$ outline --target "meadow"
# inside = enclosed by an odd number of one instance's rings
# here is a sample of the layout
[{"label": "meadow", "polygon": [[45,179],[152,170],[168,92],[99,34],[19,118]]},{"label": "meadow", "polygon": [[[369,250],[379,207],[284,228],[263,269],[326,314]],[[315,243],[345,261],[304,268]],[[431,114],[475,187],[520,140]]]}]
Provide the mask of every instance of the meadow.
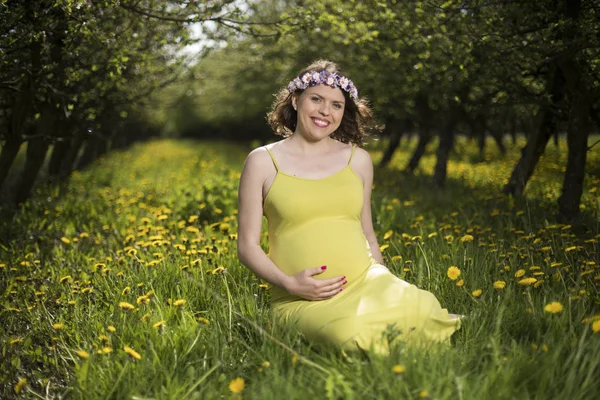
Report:
[{"label": "meadow", "polygon": [[[566,143],[550,144],[522,199],[499,194],[519,154],[520,143],[509,145],[509,154],[502,158],[493,146],[480,159],[474,144],[461,139],[449,163],[447,188],[440,190],[429,185],[435,157],[427,152],[415,177],[400,174],[416,142],[404,143],[388,169],[376,171],[372,203],[375,229],[388,267],[398,276],[434,293],[449,311],[468,316],[448,347],[421,348],[395,345],[387,358],[314,346],[296,333],[279,326],[269,313],[269,287],[239,263],[236,253],[237,182],[248,148],[234,144],[155,140],[104,157],[87,170],[75,173],[63,188],[43,186],[16,213],[1,236],[10,239],[0,245],[0,319],[0,398],[147,399],[308,399],[588,399],[600,397],[600,304],[599,233],[600,145],[590,150],[582,206],[582,224],[567,225],[555,219],[566,158]],[[368,145],[376,163],[381,156],[381,144]]]}]

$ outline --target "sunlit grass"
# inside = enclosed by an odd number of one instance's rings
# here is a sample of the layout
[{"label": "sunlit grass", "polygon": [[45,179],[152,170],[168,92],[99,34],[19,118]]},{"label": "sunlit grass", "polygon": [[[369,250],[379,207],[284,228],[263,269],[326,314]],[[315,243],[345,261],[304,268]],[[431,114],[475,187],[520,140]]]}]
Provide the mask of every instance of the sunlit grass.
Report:
[{"label": "sunlit grass", "polygon": [[[41,188],[16,215],[0,254],[2,301],[0,396],[92,398],[306,398],[592,398],[599,395],[596,380],[600,364],[600,330],[598,250],[598,198],[600,150],[591,150],[582,204],[584,226],[559,224],[554,217],[566,158],[565,142],[559,150],[550,145],[522,200],[499,195],[520,153],[515,145],[503,159],[491,145],[480,163],[474,145],[461,141],[449,165],[447,188],[438,191],[429,184],[435,158],[428,152],[414,178],[400,174],[415,143],[411,142],[396,155],[389,170],[377,170],[373,203],[376,230],[387,264],[397,275],[435,293],[447,309],[468,316],[450,348],[425,350],[397,346],[387,358],[341,353],[333,349],[313,348],[298,335],[286,331],[268,316],[268,287],[237,262],[236,252],[237,181],[247,149],[230,145],[156,140],[99,160],[89,171],[74,173],[63,197],[53,188]],[[371,146],[375,162],[381,156],[377,147]]]}]

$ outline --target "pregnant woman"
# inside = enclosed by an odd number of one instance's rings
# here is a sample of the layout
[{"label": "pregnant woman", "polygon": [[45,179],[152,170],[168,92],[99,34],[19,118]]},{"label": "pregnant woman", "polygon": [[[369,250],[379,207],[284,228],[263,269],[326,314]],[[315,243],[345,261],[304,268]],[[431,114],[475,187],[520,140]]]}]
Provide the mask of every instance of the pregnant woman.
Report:
[{"label": "pregnant woman", "polygon": [[[460,320],[442,308],[434,295],[394,276],[384,265],[372,224],[370,200],[373,177],[373,167],[369,153],[360,147],[373,121],[371,113],[365,102],[359,99],[356,87],[331,61],[318,60],[309,66],[279,92],[267,119],[275,133],[285,138],[278,142],[255,149],[248,156],[240,179],[238,249],[240,261],[260,277],[274,286],[271,293],[272,312],[286,324],[296,328],[310,341],[335,345],[347,350],[360,349],[386,354],[389,344],[384,335],[392,328],[396,333],[396,340],[419,344],[447,341],[460,324]],[[268,222],[269,255],[259,245],[263,214]]]}]

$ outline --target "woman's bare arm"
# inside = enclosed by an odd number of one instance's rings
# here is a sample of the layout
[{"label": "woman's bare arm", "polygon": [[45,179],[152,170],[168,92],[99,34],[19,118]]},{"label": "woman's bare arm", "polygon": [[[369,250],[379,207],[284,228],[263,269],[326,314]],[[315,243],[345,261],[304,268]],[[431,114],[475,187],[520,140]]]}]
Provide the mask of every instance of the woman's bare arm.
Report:
[{"label": "woman's bare arm", "polygon": [[361,214],[361,225],[370,247],[373,258],[379,263],[383,265],[384,262],[374,230],[373,226],[371,208],[371,195],[373,180],[373,164],[370,155],[366,150],[357,147],[351,165],[355,172],[363,179],[364,193],[363,208]]}]

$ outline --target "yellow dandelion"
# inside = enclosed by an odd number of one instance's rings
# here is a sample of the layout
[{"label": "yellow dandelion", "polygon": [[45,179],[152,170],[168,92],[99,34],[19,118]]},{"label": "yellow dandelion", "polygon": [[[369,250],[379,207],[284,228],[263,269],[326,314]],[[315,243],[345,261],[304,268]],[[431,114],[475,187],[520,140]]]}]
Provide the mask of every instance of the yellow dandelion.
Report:
[{"label": "yellow dandelion", "polygon": [[51,326],[56,330],[60,330],[64,329],[64,324],[60,323],[56,323]]},{"label": "yellow dandelion", "polygon": [[460,276],[461,272],[461,271],[458,267],[454,266],[450,266],[447,271],[447,275],[451,280],[455,280]]},{"label": "yellow dandelion", "polygon": [[573,251],[577,249],[577,246],[571,246],[567,248],[566,247],[565,252],[569,252]]},{"label": "yellow dandelion", "polygon": [[493,287],[496,289],[500,289],[500,290],[505,288],[506,286],[506,282],[501,280],[494,282]]},{"label": "yellow dandelion", "polygon": [[229,390],[233,393],[240,393],[244,390],[245,384],[244,378],[238,377],[236,378],[235,378],[229,382]]},{"label": "yellow dandelion", "polygon": [[22,342],[24,340],[21,338],[14,338],[16,339],[12,339],[9,343],[10,345],[14,345]]},{"label": "yellow dandelion", "polygon": [[460,241],[464,243],[466,242],[470,242],[474,240],[474,237],[471,235],[468,234],[461,237]]},{"label": "yellow dandelion", "polygon": [[20,378],[16,385],[14,386],[14,390],[16,394],[20,394],[20,393],[26,384],[27,383],[27,379],[25,378]]},{"label": "yellow dandelion", "polygon": [[119,305],[120,308],[126,310],[131,310],[135,308],[136,307],[127,302],[120,302]]},{"label": "yellow dandelion", "polygon": [[77,350],[76,352],[77,356],[78,356],[82,359],[88,359],[89,357],[89,353],[87,351],[83,350]]},{"label": "yellow dandelion", "polygon": [[108,331],[112,333],[116,332],[116,328],[114,326],[110,325],[107,328]]},{"label": "yellow dandelion", "polygon": [[263,363],[261,365],[262,368],[269,368],[271,364],[270,363],[269,361],[263,361]]},{"label": "yellow dandelion", "polygon": [[397,375],[403,374],[406,370],[405,366],[401,365],[394,365],[392,369],[393,373]]},{"label": "yellow dandelion", "polygon": [[153,325],[154,328],[158,328],[162,326],[167,322],[163,320],[158,322]]},{"label": "yellow dandelion", "polygon": [[548,304],[544,307],[544,311],[555,314],[563,311],[563,307],[561,303],[559,302],[552,302]]},{"label": "yellow dandelion", "polygon": [[460,279],[457,283],[456,281],[456,286],[461,287],[463,287],[465,282],[464,283],[464,279]]},{"label": "yellow dandelion", "polygon": [[385,240],[389,239],[394,233],[394,231],[393,230],[389,230],[384,234],[383,239]]},{"label": "yellow dandelion", "polygon": [[384,244],[380,246],[380,251],[382,252],[388,248],[389,248],[389,244]]},{"label": "yellow dandelion", "polygon": [[472,290],[472,295],[475,297],[479,297],[481,296],[483,292],[482,289],[477,289],[473,291]]},{"label": "yellow dandelion", "polygon": [[60,278],[59,282],[61,283],[67,281],[72,281],[72,277],[69,275],[65,276],[64,276]]},{"label": "yellow dandelion", "polygon": [[538,279],[532,277],[528,278],[520,279],[519,284],[527,286],[528,285],[530,285],[538,281],[536,280]]},{"label": "yellow dandelion", "polygon": [[141,360],[141,355],[132,348],[128,346],[124,346],[123,350],[131,357],[136,360]]},{"label": "yellow dandelion", "polygon": [[420,399],[421,398],[428,398],[429,396],[429,391],[425,389],[424,389],[420,391],[418,395]]},{"label": "yellow dandelion", "polygon": [[592,324],[592,329],[594,333],[596,333],[600,332],[600,318],[599,320],[595,320]]},{"label": "yellow dandelion", "polygon": [[113,352],[113,349],[110,347],[104,347],[103,346],[102,351],[104,354],[108,354]]},{"label": "yellow dandelion", "polygon": [[130,287],[128,286],[124,288],[121,294],[122,296],[126,296],[130,291]]},{"label": "yellow dandelion", "polygon": [[70,239],[69,239],[65,237],[61,237],[60,241],[61,240],[64,244],[69,244],[71,243]]},{"label": "yellow dandelion", "polygon": [[519,278],[525,275],[526,271],[523,269],[519,269],[515,274],[514,276],[517,278]]},{"label": "yellow dandelion", "polygon": [[178,307],[184,305],[186,301],[185,299],[180,299],[176,300],[173,304]]},{"label": "yellow dandelion", "polygon": [[209,324],[209,320],[205,318],[201,317],[200,318],[199,316],[198,321],[205,324]]}]

